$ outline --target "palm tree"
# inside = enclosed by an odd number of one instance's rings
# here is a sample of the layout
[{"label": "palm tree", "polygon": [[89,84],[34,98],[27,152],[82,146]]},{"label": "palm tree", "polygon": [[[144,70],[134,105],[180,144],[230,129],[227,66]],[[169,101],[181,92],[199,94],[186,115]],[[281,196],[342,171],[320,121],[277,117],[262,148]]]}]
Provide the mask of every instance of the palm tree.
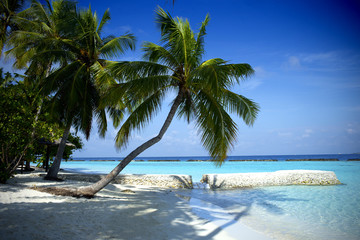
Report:
[{"label": "palm tree", "polygon": [[[37,1],[33,1],[30,7],[17,15],[17,22],[19,29],[13,32],[10,36],[8,42],[11,47],[5,54],[15,58],[14,68],[26,68],[26,75],[34,78],[40,75],[40,79],[46,77],[51,73],[53,63],[60,63],[65,64],[69,58],[60,50],[64,47],[63,40],[68,39],[74,36],[74,32],[73,28],[75,23],[76,7],[76,3],[70,0],[63,0],[55,1],[51,4],[48,0],[45,0],[46,6]],[[47,51],[53,49],[59,50],[57,54],[47,54]]]},{"label": "palm tree", "polygon": [[[109,60],[104,59],[118,56],[128,49],[133,49],[135,39],[130,33],[119,37],[110,36],[102,37],[103,26],[111,19],[108,9],[99,21],[97,14],[92,12],[91,8],[81,11],[76,8],[76,4],[72,1],[60,0],[44,6],[37,2],[34,4],[32,12],[37,14],[28,23],[29,27],[35,23],[34,31],[25,30],[16,32],[11,40],[15,47],[8,52],[17,57],[17,64],[21,66],[30,61],[29,73],[34,74],[43,72],[54,66],[51,73],[40,79],[41,93],[45,96],[51,96],[51,111],[57,119],[61,119],[66,126],[54,162],[45,178],[50,180],[57,178],[67,138],[72,127],[83,132],[88,139],[94,114],[100,122],[105,118],[105,109],[98,109],[100,94],[95,82],[95,74],[102,71]],[[104,127],[101,132],[104,133]]]},{"label": "palm tree", "polygon": [[17,13],[22,9],[24,2],[24,0],[0,0],[0,57],[1,59],[2,51],[3,50],[6,40],[10,33],[18,28],[17,24],[16,23]]},{"label": "palm tree", "polygon": [[[92,13],[90,6],[89,10],[79,12],[76,17],[77,22],[75,30],[77,34],[74,38],[63,41],[64,45],[64,53],[69,56],[71,60],[61,68],[50,75],[45,81],[43,90],[47,94],[55,93],[52,106],[56,113],[60,113],[62,118],[66,123],[66,127],[55,159],[45,179],[57,179],[57,176],[66,142],[71,126],[78,130],[82,131],[88,140],[90,134],[93,116],[95,115],[99,122],[106,122],[104,109],[98,109],[100,94],[95,81],[95,73],[101,71],[106,65],[108,61],[101,57],[109,58],[118,56],[128,49],[133,49],[135,38],[130,33],[119,37],[108,36],[102,39],[101,35],[103,27],[110,19],[110,15],[108,9],[104,14],[100,22],[99,21],[96,13]],[[57,50],[50,50],[49,54],[57,54]],[[105,130],[101,129],[102,135]]]},{"label": "palm tree", "polygon": [[164,123],[157,136],[144,143],[133,151],[118,164],[106,177],[90,186],[83,187],[75,190],[71,190],[73,195],[91,197],[113,180],[134,158],[151,146],[160,141],[168,128],[175,115],[186,118],[187,121],[195,121],[198,129],[201,134],[201,140],[203,145],[220,166],[226,157],[236,138],[237,126],[228,112],[237,114],[248,126],[253,124],[259,108],[257,104],[243,96],[228,90],[253,73],[253,70],[249,64],[232,64],[222,59],[218,58],[201,61],[204,54],[204,37],[206,33],[206,27],[209,21],[209,15],[203,21],[198,33],[193,32],[188,21],[180,18],[173,19],[169,13],[158,7],[156,20],[161,30],[161,39],[163,46],[147,42],[143,46],[145,61],[122,62],[112,63],[109,67],[109,71],[118,78],[119,83],[112,86],[103,100],[110,106],[121,103],[125,106],[132,105],[129,116],[122,125],[116,137],[116,146],[120,148],[125,147],[133,130],[143,128],[159,110],[165,95],[170,92],[176,92],[171,108]]}]

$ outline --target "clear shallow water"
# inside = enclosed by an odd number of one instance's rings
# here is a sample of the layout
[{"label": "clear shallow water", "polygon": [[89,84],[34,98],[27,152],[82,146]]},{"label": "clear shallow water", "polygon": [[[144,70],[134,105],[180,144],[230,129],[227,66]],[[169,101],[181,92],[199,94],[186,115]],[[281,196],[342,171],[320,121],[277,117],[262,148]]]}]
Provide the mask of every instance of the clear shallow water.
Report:
[{"label": "clear shallow water", "polygon": [[[307,169],[334,171],[343,185],[331,186],[288,186],[255,188],[251,189],[213,191],[209,190],[197,189],[190,191],[179,191],[180,194],[199,200],[204,203],[211,203],[227,211],[230,215],[253,228],[276,239],[348,239],[352,240],[360,239],[360,162],[343,161],[329,162],[287,162],[283,161],[273,162],[226,162],[221,168],[217,168],[212,162],[185,162],[133,162],[124,169],[123,173],[156,174],[188,174],[193,176],[193,181],[197,183],[201,178],[202,174],[209,173],[263,172],[270,172],[280,170]],[[80,161],[82,162],[63,162],[61,167],[68,170],[108,173],[119,162]],[[343,160],[351,158],[359,158],[360,155],[340,155],[330,156],[326,158],[337,158]],[[262,159],[279,159],[274,156],[267,156]],[[282,160],[288,159],[285,155]],[[312,158],[322,158],[316,156]]]},{"label": "clear shallow water", "polygon": [[[333,239],[348,239],[356,240],[360,239],[360,162],[329,162],[323,163],[315,162],[317,163],[306,164],[308,169],[333,170],[344,185],[330,186],[292,186],[266,187],[250,189],[225,191],[193,190],[191,196],[206,202],[210,202],[225,209],[235,217],[240,216],[240,221],[261,232],[276,239],[322,239],[326,240]],[[300,168],[301,163],[289,164],[296,169]],[[286,168],[292,168],[288,165]]]}]

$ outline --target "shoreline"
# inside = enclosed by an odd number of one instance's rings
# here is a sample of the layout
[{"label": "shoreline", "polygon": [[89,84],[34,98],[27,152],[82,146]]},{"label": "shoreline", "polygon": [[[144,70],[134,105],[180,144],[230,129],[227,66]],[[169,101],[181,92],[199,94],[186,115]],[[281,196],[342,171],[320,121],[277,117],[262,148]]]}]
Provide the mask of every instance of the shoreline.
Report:
[{"label": "shoreline", "polygon": [[[360,153],[351,153],[347,154],[306,154],[284,155],[249,155],[235,156],[237,155],[228,156],[225,162],[266,162],[289,161],[352,161],[359,161],[360,157]],[[135,162],[198,162],[214,162],[209,156],[166,156],[158,157],[144,156],[142,157],[138,157],[133,160]],[[117,162],[122,160],[124,158],[119,156],[120,157],[76,157],[70,161],[110,161]]]},{"label": "shoreline", "polygon": [[[325,159],[319,158],[321,159],[286,159],[282,160],[274,159],[235,159],[225,160],[225,162],[285,162],[283,161],[290,162],[298,161],[303,162],[326,162],[341,161],[345,162],[350,161],[360,161],[360,158],[353,158],[355,159],[350,158],[345,160],[340,160],[336,158],[327,158],[329,159],[323,158]],[[215,160],[208,160],[196,159],[182,160],[178,159],[170,160],[172,159],[167,160],[163,160],[161,159],[157,160],[149,159],[148,160],[142,159],[134,159],[133,162],[150,162],[154,163],[159,162],[174,162],[172,163],[181,162],[215,162]],[[113,160],[100,159],[96,160],[92,159],[85,160],[87,159],[73,159],[71,160],[66,160],[69,162],[88,162],[86,161],[93,162],[119,162],[123,159]]]},{"label": "shoreline", "polygon": [[[111,184],[101,191],[92,199],[78,199],[70,197],[56,196],[30,189],[30,187],[47,186],[63,186],[72,187],[83,186],[86,182],[67,180],[63,182],[52,182],[44,181],[39,175],[39,170],[25,174],[18,174],[7,183],[0,185],[0,218],[3,222],[0,228],[0,235],[15,239],[31,238],[42,239],[49,239],[47,232],[55,237],[50,239],[102,239],[106,238],[119,239],[140,239],[145,236],[150,239],[234,239],[238,236],[243,236],[247,239],[255,239],[268,240],[269,238],[237,221],[231,217],[218,219],[208,219],[195,213],[194,208],[189,202],[176,195],[176,191],[168,188],[129,185]],[[198,209],[205,208],[198,204]],[[45,224],[47,231],[43,231]],[[237,228],[230,228],[230,226],[237,226]]]}]

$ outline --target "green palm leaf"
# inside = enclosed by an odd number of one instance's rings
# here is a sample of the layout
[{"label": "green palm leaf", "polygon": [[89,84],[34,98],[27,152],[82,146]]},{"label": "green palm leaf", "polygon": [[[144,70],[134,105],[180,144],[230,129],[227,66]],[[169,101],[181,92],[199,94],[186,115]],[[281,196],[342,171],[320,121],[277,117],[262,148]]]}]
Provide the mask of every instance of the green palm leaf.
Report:
[{"label": "green palm leaf", "polygon": [[135,42],[135,37],[131,34],[127,34],[120,37],[114,38],[111,40],[105,43],[99,50],[99,51],[103,57],[107,58],[111,58],[120,56],[120,54],[123,54],[125,50],[130,49],[134,50],[135,49],[134,40]]},{"label": "green palm leaf", "polygon": [[216,160],[218,164],[221,165],[227,156],[227,151],[231,148],[236,137],[237,128],[235,123],[225,110],[218,99],[213,96],[212,94],[205,91],[201,91],[197,94],[195,102],[197,113],[196,119],[197,125],[201,133],[201,138],[203,145],[209,152],[212,158]]},{"label": "green palm leaf", "polygon": [[248,125],[253,125],[257,116],[258,110],[259,112],[259,108],[258,104],[247,98],[241,95],[232,92],[228,90],[224,90],[223,95],[223,102],[225,106],[227,106],[228,111],[233,112],[234,112],[240,117],[242,117],[243,121]]},{"label": "green palm leaf", "polygon": [[115,141],[118,148],[126,147],[127,144],[132,131],[135,130],[140,130],[146,126],[150,122],[151,118],[159,112],[164,95],[164,91],[158,91],[153,94],[140,103],[129,116],[125,122],[122,125],[116,136]]}]

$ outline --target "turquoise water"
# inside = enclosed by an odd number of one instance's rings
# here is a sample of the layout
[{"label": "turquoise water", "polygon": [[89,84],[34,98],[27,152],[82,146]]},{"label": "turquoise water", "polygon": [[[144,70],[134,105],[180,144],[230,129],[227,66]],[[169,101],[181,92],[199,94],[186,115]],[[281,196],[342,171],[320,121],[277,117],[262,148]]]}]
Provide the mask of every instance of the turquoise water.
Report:
[{"label": "turquoise water", "polygon": [[[294,162],[277,161],[273,162],[226,162],[221,168],[217,168],[212,162],[148,162],[133,162],[126,167],[122,173],[157,174],[191,174],[194,182],[200,181],[202,174],[208,173],[267,172],[282,170],[288,170],[301,169],[334,171],[343,184],[334,186],[292,186],[266,187],[237,190],[221,190],[215,191],[200,189],[178,191],[178,193],[206,202],[213,204],[225,210],[236,219],[265,234],[276,239],[348,239],[352,240],[360,239],[360,162],[352,161],[306,162],[308,161]],[[63,162],[61,168],[85,172],[94,172],[107,173],[119,162],[78,161],[80,162]]]},{"label": "turquoise water", "polygon": [[360,162],[275,162],[277,163],[254,164],[254,168],[267,166],[269,171],[284,169],[308,169],[327,170],[334,171],[343,184],[335,186],[288,186],[255,188],[251,189],[226,191],[192,190],[191,197],[220,206],[225,209],[236,218],[241,215],[240,220],[251,227],[276,239],[315,239],[332,240],[343,239],[356,240],[360,239]]}]

